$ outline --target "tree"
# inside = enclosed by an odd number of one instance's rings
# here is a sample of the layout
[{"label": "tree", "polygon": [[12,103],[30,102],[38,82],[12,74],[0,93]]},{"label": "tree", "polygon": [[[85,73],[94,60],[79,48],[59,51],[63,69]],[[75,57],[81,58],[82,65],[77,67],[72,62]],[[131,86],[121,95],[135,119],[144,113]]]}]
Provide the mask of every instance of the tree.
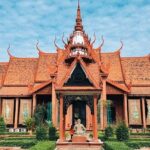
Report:
[{"label": "tree", "polygon": [[37,106],[34,113],[35,125],[38,126],[39,126],[45,123],[44,119],[46,115],[46,109],[44,105],[37,105]]},{"label": "tree", "polygon": [[0,117],[0,134],[4,134],[6,129],[6,124],[5,126],[4,118],[2,117]]}]

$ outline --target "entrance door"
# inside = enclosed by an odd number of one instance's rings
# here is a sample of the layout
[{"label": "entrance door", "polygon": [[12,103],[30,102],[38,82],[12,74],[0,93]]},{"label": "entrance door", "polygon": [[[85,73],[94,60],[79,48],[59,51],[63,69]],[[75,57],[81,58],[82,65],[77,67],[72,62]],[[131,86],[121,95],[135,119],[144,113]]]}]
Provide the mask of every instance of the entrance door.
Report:
[{"label": "entrance door", "polygon": [[79,119],[80,119],[82,124],[85,126],[86,126],[86,103],[82,101],[75,101],[73,104],[73,125],[74,125],[76,120]]}]

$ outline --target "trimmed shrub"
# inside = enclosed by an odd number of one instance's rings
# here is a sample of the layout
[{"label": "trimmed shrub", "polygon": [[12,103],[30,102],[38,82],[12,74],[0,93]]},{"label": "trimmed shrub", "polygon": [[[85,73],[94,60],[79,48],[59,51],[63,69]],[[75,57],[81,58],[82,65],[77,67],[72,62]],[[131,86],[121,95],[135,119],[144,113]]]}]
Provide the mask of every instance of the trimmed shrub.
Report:
[{"label": "trimmed shrub", "polygon": [[49,127],[49,140],[52,140],[53,141],[57,139],[58,138],[56,132],[57,132],[56,128],[52,126],[53,127]]},{"label": "trimmed shrub", "polygon": [[34,113],[35,124],[36,126],[40,126],[45,123],[45,120],[44,119],[46,115],[46,109],[44,105],[37,105],[37,106]]},{"label": "trimmed shrub", "polygon": [[52,121],[46,121],[47,124],[49,128],[49,140],[52,140],[53,141],[57,139],[58,138],[57,133],[57,131],[55,127],[53,126]]},{"label": "trimmed shrub", "polygon": [[5,133],[6,127],[4,120],[4,118],[2,117],[0,117],[0,135]]},{"label": "trimmed shrub", "polygon": [[125,124],[125,123],[122,122],[117,126],[116,131],[116,136],[118,141],[127,141],[129,138],[129,130]]},{"label": "trimmed shrub", "polygon": [[111,126],[107,126],[109,127],[105,128],[104,135],[107,140],[108,138],[113,136],[113,128]]},{"label": "trimmed shrub", "polygon": [[36,128],[36,139],[42,141],[42,140],[46,140],[47,138],[47,131],[45,126],[43,125],[39,126]]}]

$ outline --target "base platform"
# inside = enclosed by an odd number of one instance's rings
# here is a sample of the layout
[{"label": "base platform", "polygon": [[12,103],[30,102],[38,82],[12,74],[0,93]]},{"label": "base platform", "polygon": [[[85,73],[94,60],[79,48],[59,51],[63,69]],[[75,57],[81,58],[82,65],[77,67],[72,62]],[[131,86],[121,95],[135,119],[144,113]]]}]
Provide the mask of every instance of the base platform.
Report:
[{"label": "base platform", "polygon": [[56,143],[56,149],[54,150],[103,150],[102,146],[103,144],[104,143],[100,141],[94,142],[60,142],[59,139]]}]

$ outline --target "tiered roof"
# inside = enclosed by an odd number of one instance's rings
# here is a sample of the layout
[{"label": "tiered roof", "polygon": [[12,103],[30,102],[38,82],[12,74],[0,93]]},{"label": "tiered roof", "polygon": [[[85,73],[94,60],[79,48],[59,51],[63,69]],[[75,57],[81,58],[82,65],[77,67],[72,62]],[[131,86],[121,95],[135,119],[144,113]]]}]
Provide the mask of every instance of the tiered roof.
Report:
[{"label": "tiered roof", "polygon": [[[63,41],[65,44],[65,49],[60,49],[55,42],[57,49],[57,53],[47,53],[43,52],[37,47],[39,54],[39,58],[21,58],[13,57],[9,52],[10,58],[9,62],[3,63],[2,61],[0,64],[0,96],[25,96],[30,95],[53,82],[55,85],[56,90],[86,90],[84,91],[93,90],[102,90],[102,80],[104,75],[107,76],[107,83],[114,87],[127,93],[136,94],[150,94],[150,56],[140,57],[120,57],[120,51],[122,47],[118,50],[114,52],[108,53],[104,53],[100,51],[104,43],[104,39],[101,45],[97,48],[93,48],[93,45],[96,39],[92,42],[90,40],[85,32],[84,32],[82,24],[82,20],[80,12],[80,7],[78,4],[76,23],[75,28],[73,32],[70,36],[67,43]],[[87,77],[93,86],[89,87],[84,86],[80,87],[75,86],[69,87],[63,85],[70,77],[78,62],[84,71]]]}]

